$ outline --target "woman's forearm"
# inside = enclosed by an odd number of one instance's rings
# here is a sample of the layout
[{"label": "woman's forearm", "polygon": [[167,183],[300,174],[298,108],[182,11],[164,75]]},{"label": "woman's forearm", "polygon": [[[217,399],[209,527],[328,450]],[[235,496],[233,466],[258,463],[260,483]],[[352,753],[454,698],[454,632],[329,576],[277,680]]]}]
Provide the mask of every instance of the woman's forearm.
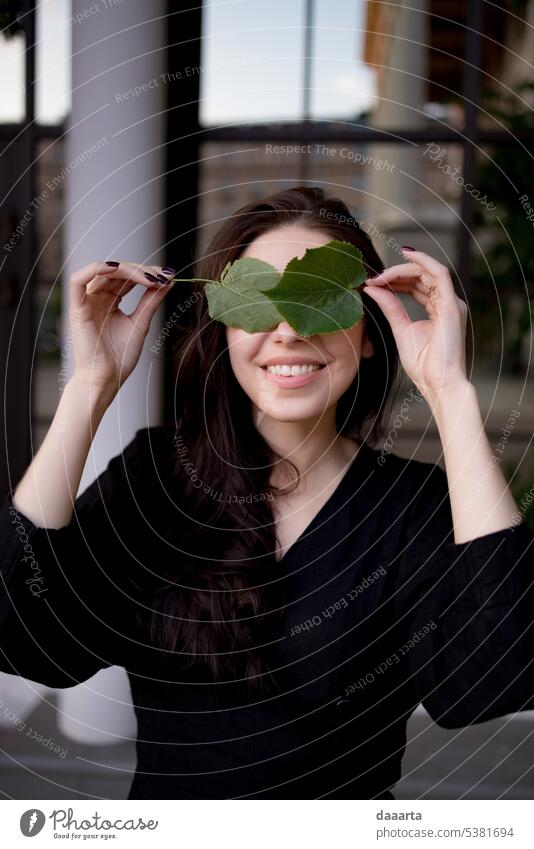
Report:
[{"label": "woman's forearm", "polygon": [[475,387],[467,381],[462,381],[427,399],[436,421],[443,448],[445,466],[449,487],[455,542],[460,543],[512,526],[518,509],[500,467],[500,456],[494,453],[484,429],[483,420]]},{"label": "woman's forearm", "polygon": [[72,377],[64,387],[53,421],[37,453],[13,493],[13,505],[37,526],[51,528],[61,528],[70,522],[83,470],[94,435],[107,408],[113,399],[111,393],[96,387],[89,387],[88,382]]}]

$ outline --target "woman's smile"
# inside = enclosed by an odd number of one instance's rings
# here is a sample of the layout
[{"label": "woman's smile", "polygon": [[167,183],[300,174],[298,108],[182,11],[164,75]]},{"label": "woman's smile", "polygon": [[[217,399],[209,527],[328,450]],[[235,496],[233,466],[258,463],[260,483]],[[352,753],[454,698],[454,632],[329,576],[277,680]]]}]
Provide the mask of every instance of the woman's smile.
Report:
[{"label": "woman's smile", "polygon": [[318,379],[321,373],[326,368],[325,364],[294,365],[286,364],[276,364],[278,365],[259,366],[268,380],[284,388],[298,388]]}]

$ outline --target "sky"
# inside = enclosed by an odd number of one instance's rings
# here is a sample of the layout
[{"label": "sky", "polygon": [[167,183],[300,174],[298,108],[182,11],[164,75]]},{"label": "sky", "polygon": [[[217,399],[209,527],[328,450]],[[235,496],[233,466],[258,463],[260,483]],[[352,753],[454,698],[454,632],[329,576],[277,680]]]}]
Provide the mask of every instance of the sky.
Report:
[{"label": "sky", "polygon": [[[303,70],[305,1],[300,0],[205,0],[199,75],[200,87],[200,120],[203,125],[252,121],[298,120],[303,116]],[[363,50],[364,0],[315,0],[315,10],[312,49],[313,62],[311,106],[312,117],[318,119],[349,119],[372,106],[374,92],[374,72],[359,60]],[[37,4],[37,66],[36,109],[39,122],[54,124],[62,121],[70,108],[71,0],[40,0]],[[22,38],[7,40],[0,36],[0,122],[21,121],[23,116],[24,99],[23,80],[24,43]]]},{"label": "sky", "polygon": [[[40,0],[37,4],[36,29],[36,116],[40,123],[56,124],[63,120],[70,106],[70,53],[71,49],[70,26],[71,0]],[[2,81],[0,99],[0,122],[22,121],[24,117],[24,55],[25,41],[22,35],[10,39],[0,36],[0,77]]]},{"label": "sky", "polygon": [[[303,114],[303,70],[305,2],[300,0],[208,0],[204,17],[202,52],[207,68],[201,75],[201,98],[200,115],[202,124],[244,120],[284,120],[301,118]],[[364,0],[315,0],[314,28],[312,38],[312,54],[313,58],[311,112],[314,118],[349,118],[370,107],[373,100],[374,72],[359,60],[363,51]]]}]

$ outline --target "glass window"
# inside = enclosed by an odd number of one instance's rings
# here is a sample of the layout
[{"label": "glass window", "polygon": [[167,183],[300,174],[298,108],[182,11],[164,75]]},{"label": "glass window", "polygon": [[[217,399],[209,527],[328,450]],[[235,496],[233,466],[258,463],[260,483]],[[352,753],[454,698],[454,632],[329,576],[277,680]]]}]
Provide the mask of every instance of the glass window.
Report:
[{"label": "glass window", "polygon": [[[272,0],[268,3],[254,2],[228,2],[224,0],[207,0],[203,7],[200,89],[200,123],[206,125],[265,121],[294,120],[302,116],[302,89],[304,0]],[[195,69],[186,69],[182,73],[194,73]]]},{"label": "glass window", "polygon": [[22,123],[25,117],[25,38],[23,33],[18,32],[8,37],[3,33],[0,34],[0,77],[1,81],[0,96],[0,123]]},{"label": "glass window", "polygon": [[63,122],[70,109],[71,97],[71,6],[70,0],[40,0],[36,7],[36,49],[35,53],[36,71],[36,85],[35,116],[38,123],[53,125]]},{"label": "glass window", "polygon": [[[403,4],[396,5],[362,1],[334,3],[329,0],[314,0],[311,45],[311,118],[350,121],[380,127],[463,126],[464,112],[461,91],[464,70],[465,12],[459,6],[442,16]],[[245,0],[239,3],[208,0],[204,5],[203,26],[200,122],[205,126],[221,123],[297,120],[304,116],[304,67],[306,0],[295,0],[291,3],[275,0],[268,4]]]},{"label": "glass window", "polygon": [[315,0],[314,25],[312,39],[312,80],[311,109],[312,117],[318,119],[334,118],[351,120],[364,115],[372,109],[376,94],[376,71],[362,60],[366,35],[364,28],[365,20],[365,2],[333,3],[329,0]]},{"label": "glass window", "polygon": [[250,201],[294,184],[304,171],[310,184],[322,186],[327,194],[341,197],[372,238],[385,265],[403,261],[400,245],[413,244],[453,267],[457,265],[457,234],[463,188],[462,179],[462,145],[434,145],[425,142],[415,146],[391,144],[352,144],[325,142],[311,142],[303,146],[301,141],[279,143],[264,141],[244,149],[235,142],[205,142],[200,157],[200,252],[206,249],[208,236],[220,225],[222,218]]},{"label": "glass window", "polygon": [[[199,190],[199,206],[198,210],[199,230],[197,244],[197,253],[201,254],[205,252],[210,238],[222,223],[222,219],[253,200],[281,189],[295,183],[299,175],[299,156],[295,152],[285,156],[281,167],[281,161],[277,155],[266,153],[272,146],[272,142],[256,142],[247,145],[231,142],[206,142],[200,145]],[[290,141],[289,145],[298,143]]]}]

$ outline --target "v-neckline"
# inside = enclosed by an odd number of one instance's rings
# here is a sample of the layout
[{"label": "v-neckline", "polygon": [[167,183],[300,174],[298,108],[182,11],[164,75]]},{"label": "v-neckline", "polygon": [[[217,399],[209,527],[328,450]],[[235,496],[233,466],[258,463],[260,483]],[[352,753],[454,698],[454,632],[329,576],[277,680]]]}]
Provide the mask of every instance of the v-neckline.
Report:
[{"label": "v-neckline", "polygon": [[365,443],[362,443],[357,452],[350,462],[342,477],[327,500],[296,539],[289,547],[281,558],[276,559],[277,565],[283,564],[294,551],[310,534],[314,530],[315,526],[323,517],[327,510],[338,497],[342,494],[344,487],[352,477],[352,473],[355,467],[359,465],[358,461],[364,453],[368,453],[369,449]]}]

